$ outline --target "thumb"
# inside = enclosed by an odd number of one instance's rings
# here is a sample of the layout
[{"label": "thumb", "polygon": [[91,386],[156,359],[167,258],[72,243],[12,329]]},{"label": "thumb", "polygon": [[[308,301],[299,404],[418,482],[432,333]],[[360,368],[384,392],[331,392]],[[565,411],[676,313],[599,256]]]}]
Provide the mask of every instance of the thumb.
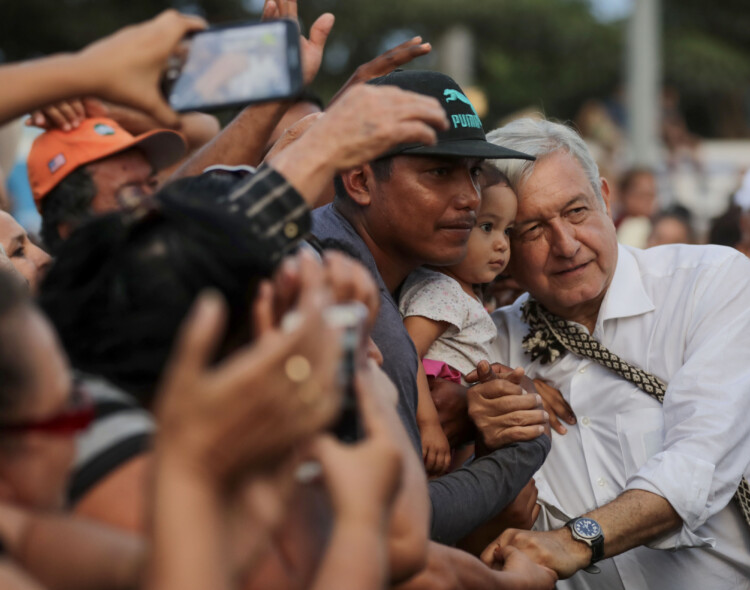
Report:
[{"label": "thumb", "polygon": [[[181,122],[179,115],[173,110],[161,96],[155,96],[153,101],[144,106],[144,112],[152,117],[162,125],[170,129],[179,129]],[[156,89],[154,92],[158,92]]]},{"label": "thumb", "polygon": [[485,383],[498,378],[496,374],[493,372],[491,367],[488,361],[483,360],[478,363],[477,368],[477,378],[480,383]]}]

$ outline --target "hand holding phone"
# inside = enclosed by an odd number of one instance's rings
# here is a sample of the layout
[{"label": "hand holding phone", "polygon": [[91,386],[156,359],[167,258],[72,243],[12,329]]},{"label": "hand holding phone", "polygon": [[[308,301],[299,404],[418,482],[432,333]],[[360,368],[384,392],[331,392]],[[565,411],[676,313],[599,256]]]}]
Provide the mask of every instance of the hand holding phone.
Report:
[{"label": "hand holding phone", "polygon": [[302,87],[302,77],[298,25],[290,20],[283,19],[269,22],[241,24],[214,28],[197,33],[185,40],[183,45],[173,57],[164,78],[163,88],[171,107],[177,111],[207,111],[239,107],[254,103],[287,98],[298,93]]}]

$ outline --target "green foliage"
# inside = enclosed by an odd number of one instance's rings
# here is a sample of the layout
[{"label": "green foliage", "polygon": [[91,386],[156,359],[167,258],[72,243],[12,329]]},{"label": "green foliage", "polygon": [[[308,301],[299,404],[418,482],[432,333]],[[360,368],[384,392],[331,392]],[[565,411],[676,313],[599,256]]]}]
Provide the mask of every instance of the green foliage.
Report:
[{"label": "green foliage", "polygon": [[[438,68],[440,38],[457,23],[468,28],[474,35],[476,46],[475,83],[486,91],[489,103],[488,121],[492,123],[518,109],[532,107],[558,118],[571,119],[579,105],[590,97],[606,98],[623,78],[624,23],[602,23],[591,17],[587,0],[375,0],[299,0],[303,23],[309,26],[321,12],[332,11],[338,19],[329,43],[330,54],[314,88],[329,99],[355,68],[394,44],[418,33],[433,44],[435,54],[422,58],[409,67]],[[750,92],[750,4],[748,0],[663,0],[665,80],[676,86],[689,113],[696,113],[699,130],[708,135],[717,130],[713,122],[701,126],[700,121],[716,120],[704,112],[713,106],[718,95],[741,105]],[[2,0],[0,7],[0,49],[6,60],[22,59],[55,52],[73,50],[124,25],[141,21],[170,6],[199,13],[213,23],[253,18],[246,8],[254,3],[248,0]]]}]

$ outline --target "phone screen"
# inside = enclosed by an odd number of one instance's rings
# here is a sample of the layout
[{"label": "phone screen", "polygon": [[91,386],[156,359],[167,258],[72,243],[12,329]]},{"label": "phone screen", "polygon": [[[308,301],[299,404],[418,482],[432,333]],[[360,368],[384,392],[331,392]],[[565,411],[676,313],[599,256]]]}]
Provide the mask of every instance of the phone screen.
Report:
[{"label": "phone screen", "polygon": [[301,86],[300,60],[296,25],[289,21],[280,20],[271,22],[215,29],[196,34],[190,42],[189,53],[182,69],[169,94],[170,105],[177,111],[198,110],[208,110],[287,97],[297,93]]}]

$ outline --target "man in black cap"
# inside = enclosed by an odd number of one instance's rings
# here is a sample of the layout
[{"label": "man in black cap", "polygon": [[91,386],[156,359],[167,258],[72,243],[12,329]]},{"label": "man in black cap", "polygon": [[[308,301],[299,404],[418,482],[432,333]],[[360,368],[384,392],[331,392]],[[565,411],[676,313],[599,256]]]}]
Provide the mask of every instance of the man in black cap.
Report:
[{"label": "man in black cap", "polygon": [[[422,264],[441,265],[456,264],[464,257],[480,200],[480,163],[485,159],[510,158],[534,159],[528,155],[487,143],[478,115],[460,88],[448,75],[427,71],[397,71],[370,82],[376,85],[391,85],[437,98],[445,110],[450,124],[447,130],[438,132],[435,145],[401,144],[371,163],[345,171],[337,178],[335,202],[313,212],[313,234],[324,243],[333,241],[357,256],[374,274],[380,288],[381,308],[372,336],[384,355],[383,368],[399,389],[399,413],[417,453],[422,453],[416,419],[418,355],[403,325],[397,306],[399,288],[409,273]],[[535,395],[522,396],[520,387],[511,382],[496,380],[474,386],[468,400],[474,416],[481,411],[498,417],[492,430],[479,433],[493,451],[468,466],[429,482],[432,511],[431,539],[452,544],[498,514],[513,500],[545,459],[551,442],[546,435],[539,435],[544,418]],[[511,412],[523,428],[512,444],[501,448],[492,441],[507,440],[498,424]]]}]

